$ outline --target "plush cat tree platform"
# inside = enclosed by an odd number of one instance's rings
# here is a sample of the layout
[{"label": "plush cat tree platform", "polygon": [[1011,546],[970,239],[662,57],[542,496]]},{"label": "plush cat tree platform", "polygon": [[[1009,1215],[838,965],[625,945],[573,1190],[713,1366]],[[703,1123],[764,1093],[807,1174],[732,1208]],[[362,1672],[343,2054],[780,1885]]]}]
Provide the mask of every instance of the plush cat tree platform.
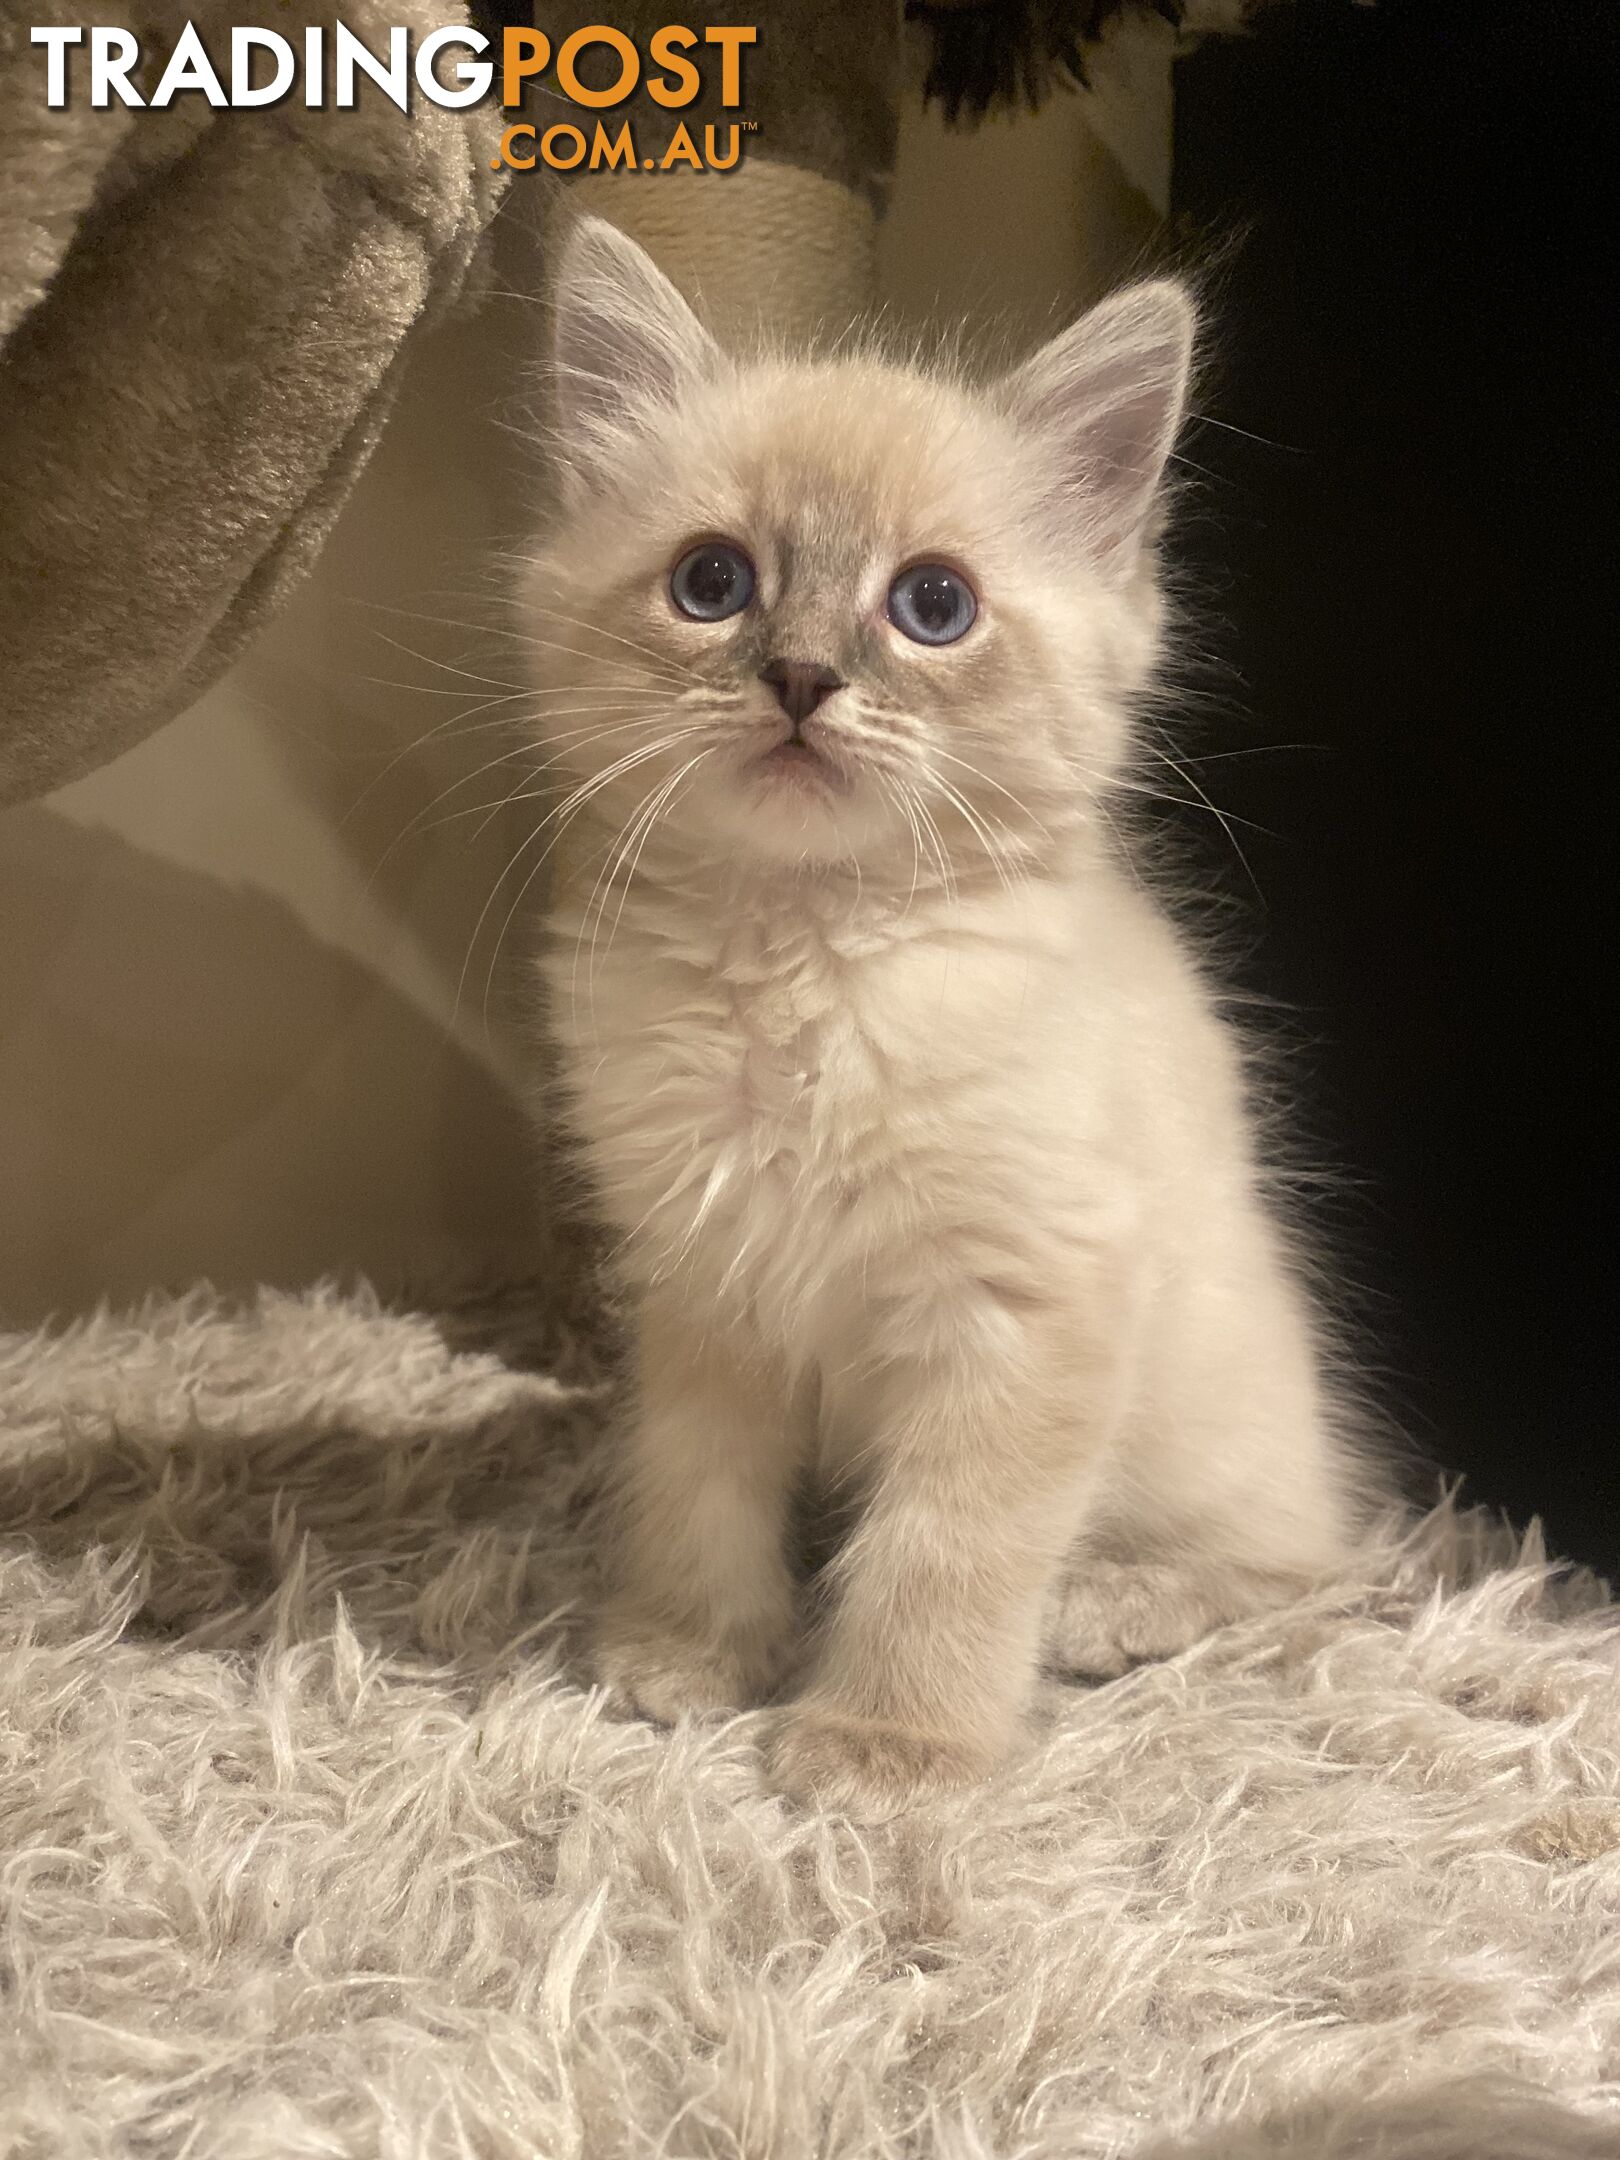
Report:
[{"label": "plush cat tree platform", "polygon": [[1361,1580],[1099,1691],[1050,1685],[1035,1748],[991,1786],[874,1832],[794,1812],[761,1786],[755,1717],[668,1733],[606,1719],[576,1664],[601,1396],[591,1330],[535,1289],[404,1313],[328,1290],[230,1309],[201,1294],[0,1348],[0,2151],[19,2160],[184,2154],[187,2160],[566,2160],[902,2160],[1102,2160],[1562,2160],[1620,2153],[1620,1686],[1612,1611],[1590,1579],[1560,1576],[1470,1515],[1442,1508]]}]

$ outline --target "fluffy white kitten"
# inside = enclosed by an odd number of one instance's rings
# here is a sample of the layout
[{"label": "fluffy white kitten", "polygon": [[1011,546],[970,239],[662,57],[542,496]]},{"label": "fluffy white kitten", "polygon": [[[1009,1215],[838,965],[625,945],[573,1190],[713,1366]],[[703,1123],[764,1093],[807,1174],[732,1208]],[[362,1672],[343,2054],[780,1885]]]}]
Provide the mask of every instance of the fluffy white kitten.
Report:
[{"label": "fluffy white kitten", "polygon": [[[624,1701],[657,1718],[760,1700],[799,1668],[769,1748],[784,1788],[866,1815],[986,1773],[1015,1741],[1044,1642],[1068,1666],[1108,1674],[1281,1597],[1339,1560],[1351,1530],[1353,1463],[1325,1408],[1311,1313],[1257,1176],[1237,1051],[1174,930],[1118,853],[1106,811],[1159,635],[1149,527],[1183,406],[1194,321],[1186,294],[1168,282],[1118,293],[989,391],[871,357],[729,359],[640,249],[595,220],[576,228],[559,275],[556,327],[563,509],[522,585],[522,625],[541,664],[544,760],[565,791],[544,973],[571,1123],[635,1313],[614,1595],[600,1632],[600,1674]],[[800,1626],[789,1514],[807,1477],[851,1505],[852,1525]]]}]

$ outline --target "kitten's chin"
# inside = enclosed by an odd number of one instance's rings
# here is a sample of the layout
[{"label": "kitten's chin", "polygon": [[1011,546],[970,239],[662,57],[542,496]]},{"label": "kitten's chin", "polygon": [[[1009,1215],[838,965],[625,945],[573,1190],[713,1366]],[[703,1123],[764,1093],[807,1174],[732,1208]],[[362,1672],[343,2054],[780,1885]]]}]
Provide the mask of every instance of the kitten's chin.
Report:
[{"label": "kitten's chin", "polygon": [[785,789],[798,796],[845,798],[850,792],[849,777],[820,751],[807,743],[791,738],[778,743],[753,762],[749,776],[766,799]]},{"label": "kitten's chin", "polygon": [[726,841],[746,854],[778,865],[847,861],[870,836],[871,812],[853,779],[807,748],[784,743],[729,778],[713,808]]}]

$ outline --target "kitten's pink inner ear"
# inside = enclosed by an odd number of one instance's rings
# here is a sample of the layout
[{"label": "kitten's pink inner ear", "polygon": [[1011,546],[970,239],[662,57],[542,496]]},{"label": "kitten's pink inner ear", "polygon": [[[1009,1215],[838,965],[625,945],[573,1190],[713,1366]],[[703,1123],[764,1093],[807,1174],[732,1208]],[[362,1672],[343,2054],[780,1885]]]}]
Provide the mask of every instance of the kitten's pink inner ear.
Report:
[{"label": "kitten's pink inner ear", "polygon": [[719,354],[713,341],[678,290],[637,243],[603,219],[584,218],[569,235],[554,290],[554,352],[558,425],[565,457],[577,466],[590,464],[623,437],[644,429],[691,384],[710,371]]},{"label": "kitten's pink inner ear", "polygon": [[1180,286],[1161,282],[1128,289],[1101,304],[1037,352],[1005,381],[1002,395],[1018,424],[1043,441],[1047,508],[1056,528],[1081,546],[1106,576],[1123,579],[1135,562],[1161,478],[1185,411],[1194,329],[1194,310]]}]

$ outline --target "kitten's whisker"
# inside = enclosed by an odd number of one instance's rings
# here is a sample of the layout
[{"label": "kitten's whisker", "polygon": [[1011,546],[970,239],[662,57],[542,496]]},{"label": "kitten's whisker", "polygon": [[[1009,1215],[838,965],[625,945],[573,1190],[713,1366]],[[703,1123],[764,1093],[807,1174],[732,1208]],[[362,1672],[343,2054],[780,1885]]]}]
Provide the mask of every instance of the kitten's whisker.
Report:
[{"label": "kitten's whisker", "polygon": [[1307,454],[1301,447],[1245,429],[1206,413],[1189,411],[1188,420],[1195,427],[1210,427],[1242,437],[1257,444],[1289,454],[1302,456]]},{"label": "kitten's whisker", "polygon": [[522,642],[536,650],[561,654],[577,662],[583,661],[605,669],[615,669],[632,681],[650,686],[657,685],[665,689],[666,694],[679,695],[697,678],[661,662],[655,667],[642,662],[597,657],[573,645],[520,633],[512,633],[521,637]]},{"label": "kitten's whisker", "polygon": [[913,873],[904,919],[908,919],[914,909],[923,868],[924,843],[921,820],[917,814],[917,806],[914,793],[910,787],[901,781],[899,798],[908,823],[913,845]]},{"label": "kitten's whisker", "polygon": [[[666,672],[695,682],[701,679],[697,671],[690,666],[620,633],[609,631],[602,626],[553,608],[544,606],[530,606],[525,611],[542,619],[584,629],[597,636],[607,638],[631,651]],[[513,632],[526,643],[533,642],[524,632]]]},{"label": "kitten's whisker", "polygon": [[572,661],[589,663],[595,669],[616,671],[617,680],[610,678],[605,686],[624,688],[633,683],[673,698],[683,695],[698,679],[662,666],[654,666],[631,659],[596,656],[573,645],[554,640],[526,637],[524,641],[537,650],[562,655]]},{"label": "kitten's whisker", "polygon": [[1191,809],[1226,818],[1268,838],[1278,837],[1270,829],[1236,813],[1219,811],[1206,797],[1180,795],[1125,775],[1093,773],[1089,776],[1101,785],[1137,796],[1146,801]]},{"label": "kitten's whisker", "polygon": [[954,907],[957,899],[957,888],[942,835],[927,803],[918,791],[911,789],[910,793],[927,841],[937,867],[948,905]]},{"label": "kitten's whisker", "polygon": [[1182,451],[1171,451],[1169,462],[1196,473],[1203,479],[1213,482],[1217,485],[1231,485],[1228,476],[1217,472],[1206,466],[1200,464]]},{"label": "kitten's whisker", "polygon": [[581,913],[570,977],[570,999],[576,1031],[578,1026],[578,982],[582,947],[587,927],[591,928],[591,965],[587,973],[587,983],[591,998],[591,1019],[593,1031],[595,1026],[594,981],[595,950],[603,913],[621,862],[640,820],[650,804],[656,801],[667,782],[655,780],[651,788],[643,793],[602,851],[602,862],[590,895]]},{"label": "kitten's whisker", "polygon": [[[366,603],[382,612],[399,614],[411,620],[464,629],[482,639],[505,638],[536,650],[563,653],[572,659],[618,670],[633,681],[645,683],[652,676],[665,682],[674,690],[698,679],[690,668],[642,648],[640,662],[599,658],[574,646],[537,637],[508,626],[479,625],[454,618],[386,607],[383,603]],[[440,670],[521,695],[524,686],[502,682],[424,653],[418,652],[378,629],[373,633],[399,651]],[[632,643],[574,617],[576,624],[637,650]]]},{"label": "kitten's whisker", "polygon": [[[571,820],[570,812],[576,814],[593,793],[611,782],[620,767],[614,765],[573,791],[546,816],[539,820],[514,852],[493,883],[475,924],[458,978],[456,995],[452,1010],[452,1023],[458,1017],[469,967],[485,922],[506,879],[517,866],[524,854],[544,833],[548,825],[561,817],[563,821],[557,839]],[[485,1011],[486,1026],[488,987],[493,975],[494,961],[492,956],[490,975],[486,978]],[[536,870],[543,864],[556,838],[540,857]],[[523,888],[526,892],[533,879],[532,871]],[[509,914],[502,928],[502,936],[511,919]],[[632,755],[651,755],[650,749]]]},{"label": "kitten's whisker", "polygon": [[427,813],[463,787],[501,763],[532,755],[532,747],[520,747],[507,752],[454,782],[442,790],[416,813],[388,844],[368,875],[365,889],[370,890],[397,850],[415,835],[434,830],[459,818],[476,815],[490,807],[482,803],[466,806],[437,818],[429,818]]},{"label": "kitten's whisker", "polygon": [[[1304,742],[1245,746],[1224,751],[1186,756],[1185,762],[1194,766],[1236,758],[1287,753],[1312,753],[1326,755],[1331,754],[1331,745]],[[1141,745],[1156,757],[1164,755],[1151,744]]]},{"label": "kitten's whisker", "polygon": [[886,800],[906,819],[913,847],[913,869],[911,883],[901,920],[908,920],[915,900],[921,865],[920,834],[915,818],[903,797],[890,788],[887,776],[880,768],[873,773],[878,785]]},{"label": "kitten's whisker", "polygon": [[[614,941],[645,845],[657,820],[668,807],[682,781],[711,753],[713,746],[709,745],[699,750],[679,768],[655,801],[644,825],[633,856],[629,862],[607,950],[610,956]],[[594,968],[594,938],[592,959]]]},{"label": "kitten's whisker", "polygon": [[[343,829],[376,789],[381,786],[407,757],[448,730],[456,729],[459,723],[472,719],[474,715],[490,710],[493,705],[511,702],[525,693],[511,692],[498,699],[480,701],[447,716],[395,752],[363,788],[340,820],[339,830]],[[430,694],[466,697],[466,692],[443,689]],[[488,726],[507,725],[509,715],[482,724]]]},{"label": "kitten's whisker", "polygon": [[[534,683],[474,702],[467,710],[481,711],[525,697],[542,698],[560,695],[576,695],[588,690],[609,694],[621,694],[625,686],[586,682],[549,685]],[[414,697],[467,698],[470,693],[455,686],[443,686],[347,671],[338,679],[371,687],[403,691]]]},{"label": "kitten's whisker", "polygon": [[[508,622],[478,622],[463,618],[430,613],[422,610],[391,607],[383,602],[360,603],[379,612],[395,614],[407,619],[462,630],[481,640],[503,638],[516,643],[547,649],[546,642],[528,635]],[[557,614],[557,619],[569,621],[619,643],[629,645],[657,663],[665,672],[674,675],[684,672],[681,664],[634,643],[582,618],[571,618]],[[558,612],[539,608],[532,611],[541,614]]]},{"label": "kitten's whisker", "polygon": [[[481,803],[462,807],[423,823],[424,811],[501,763],[533,756],[535,745],[526,743],[487,763],[440,793],[391,844],[378,866],[379,872],[391,851],[415,831],[428,832],[463,818],[483,814],[484,822],[475,829],[474,838],[479,837],[500,810],[515,802],[544,796],[553,790],[529,785],[564,761],[560,756],[540,761],[524,774],[518,788],[490,804]],[[603,731],[592,740],[598,740],[627,731],[628,726],[647,724],[639,721]]]},{"label": "kitten's whisker", "polygon": [[1262,907],[1266,906],[1266,898],[1248,856],[1237,838],[1234,825],[1243,824],[1267,837],[1276,837],[1253,821],[1225,811],[1210,798],[1194,776],[1175,759],[1162,752],[1154,752],[1163,762],[1170,766],[1193,792],[1197,799],[1193,802],[1171,796],[1123,776],[1115,776],[1111,783],[1152,800],[1170,803],[1183,800],[1185,807],[1200,808],[1208,812],[1220,825]]},{"label": "kitten's whisker", "polygon": [[[394,753],[362,789],[339,822],[340,831],[406,758],[449,730],[467,734],[495,727],[524,725],[525,715],[498,714],[494,719],[467,726],[461,724],[474,721],[475,716],[524,698],[578,694],[585,689],[595,690],[595,685],[561,686],[549,691],[533,687],[474,702],[429,728]],[[433,695],[467,697],[465,691],[427,686],[398,686]],[[615,697],[626,710],[625,685],[614,690],[602,685],[603,694]],[[583,712],[598,709],[590,706],[569,709]]]},{"label": "kitten's whisker", "polygon": [[1106,825],[1116,854],[1140,894],[1146,891],[1132,851],[1107,805],[1100,789],[1094,787],[1091,798],[1093,806]]},{"label": "kitten's whisker", "polygon": [[1006,849],[993,838],[986,823],[953,785],[935,773],[934,782],[965,818],[974,832],[1004,889],[1011,895],[1014,888],[1014,880],[1027,887],[1027,878],[1011,860]]},{"label": "kitten's whisker", "polygon": [[994,789],[1016,808],[1045,840],[1053,838],[1050,831],[1021,798],[966,759],[935,744],[932,748],[933,753],[962,768],[982,783]]},{"label": "kitten's whisker", "polygon": [[473,829],[473,840],[479,839],[502,810],[520,802],[539,798],[548,791],[530,785],[539,778],[543,768],[533,768],[522,775],[516,788],[489,804],[479,803],[448,812],[423,830],[436,830],[446,824],[483,813],[482,822]]},{"label": "kitten's whisker", "polygon": [[[375,627],[371,634],[395,650],[424,664],[492,689],[509,691],[521,695],[524,687],[498,678],[491,678],[411,647],[400,640]],[[435,618],[410,618],[430,621]]]},{"label": "kitten's whisker", "polygon": [[538,822],[495,881],[475,926],[458,982],[452,1020],[459,1012],[468,968],[484,924],[502,886],[529,847],[555,822],[559,828],[526,876],[500,927],[486,972],[483,1013],[486,1035],[488,1030],[488,1003],[499,955],[517,910],[557,844],[588,803],[615,779],[695,730],[681,729],[652,744],[635,749],[576,788]]},{"label": "kitten's whisker", "polygon": [[[652,787],[640,796],[627,817],[614,831],[602,852],[601,861],[592,890],[581,912],[570,973],[570,1003],[573,1028],[577,1039],[579,1032],[578,992],[581,957],[587,928],[592,926],[592,943],[594,951],[595,933],[593,922],[599,924],[598,896],[602,891],[604,879],[615,869],[628,832],[650,799],[656,795],[661,782],[655,781]],[[594,1033],[595,1014],[593,1001],[591,1019]]]},{"label": "kitten's whisker", "polygon": [[[345,672],[339,679],[375,688],[402,691],[414,696],[466,698],[467,692],[455,686],[427,684],[366,674]],[[490,700],[485,703],[503,702],[526,694],[522,689],[513,689],[498,700]]]},{"label": "kitten's whisker", "polygon": [[[517,746],[451,782],[420,808],[389,844],[371,872],[367,888],[379,876],[396,849],[418,831],[430,830],[468,812],[453,812],[446,818],[430,820],[428,814],[455,793],[502,763],[534,755],[536,744],[526,743]],[[589,728],[562,732],[549,740],[574,742],[581,736],[595,743],[634,727],[652,725],[657,715],[643,715],[602,730]],[[570,751],[543,762],[535,771],[543,771],[562,760]],[[566,717],[570,711],[591,711],[595,708],[570,708],[557,717]],[[473,813],[489,806],[476,805]]]},{"label": "kitten's whisker", "polygon": [[[660,714],[644,714],[605,729],[568,731],[561,734],[547,733],[548,746],[564,741],[569,745],[568,749],[544,760],[525,776],[525,785],[585,750],[592,749],[599,743],[639,727],[651,724]],[[489,814],[492,819],[505,804],[495,805]],[[475,839],[486,827],[482,825],[475,831]]]},{"label": "kitten's whisker", "polygon": [[[638,819],[639,839],[633,835],[634,851],[626,868],[618,906],[603,958],[610,957],[646,843],[659,818],[669,806],[683,781],[711,753],[711,745],[698,751],[657,791],[649,809]],[[618,869],[617,863],[603,895],[592,937],[587,966],[587,983],[593,1030],[595,1026],[595,987],[597,964],[597,942],[602,920]]]},{"label": "kitten's whisker", "polygon": [[570,995],[576,1026],[578,1017],[578,981],[582,947],[587,927],[592,927],[592,951],[594,956],[595,938],[600,926],[601,913],[629,839],[648,804],[656,798],[664,782],[656,779],[650,788],[642,794],[628,815],[615,831],[603,851],[602,864],[589,897],[582,910],[571,971]]}]

